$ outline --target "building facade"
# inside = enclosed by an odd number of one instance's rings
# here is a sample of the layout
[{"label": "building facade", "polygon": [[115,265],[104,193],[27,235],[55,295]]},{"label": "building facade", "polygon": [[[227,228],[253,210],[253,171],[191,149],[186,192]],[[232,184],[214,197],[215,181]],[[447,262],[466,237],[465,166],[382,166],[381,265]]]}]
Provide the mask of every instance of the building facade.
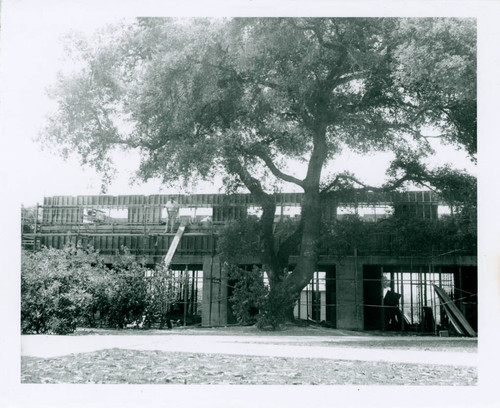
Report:
[{"label": "building facade", "polygon": [[[259,208],[250,195],[199,194],[194,195],[108,196],[64,196],[46,197],[42,205],[37,206],[31,228],[23,228],[23,247],[33,251],[43,246],[61,248],[70,243],[94,247],[109,265],[113,264],[118,253],[125,248],[143,264],[152,266],[166,261],[185,281],[181,302],[193,321],[201,321],[202,326],[222,326],[236,322],[231,307],[232,284],[217,252],[217,235],[226,222],[253,214],[258,216]],[[477,332],[477,257],[474,249],[462,250],[439,248],[425,256],[417,253],[390,254],[390,237],[379,235],[362,238],[363,245],[339,256],[325,245],[314,278],[303,291],[295,309],[296,316],[341,329],[370,330],[409,330],[434,334],[443,328],[457,326],[444,300],[439,297],[435,286],[445,290],[453,304],[473,329]],[[426,190],[393,194],[363,193],[345,200],[326,199],[323,204],[323,218],[325,222],[332,222],[354,213],[367,222],[374,222],[390,217],[394,211],[409,213],[419,218],[437,219],[446,207],[437,195]],[[275,194],[277,208],[275,222],[299,218],[302,195],[298,193]],[[169,201],[176,202],[175,228],[169,230],[167,207]],[[247,259],[242,255],[241,264],[251,270],[251,264],[259,264],[259,259]],[[296,263],[296,255],[289,258],[290,268]],[[398,301],[393,305],[389,297],[395,293]]]}]

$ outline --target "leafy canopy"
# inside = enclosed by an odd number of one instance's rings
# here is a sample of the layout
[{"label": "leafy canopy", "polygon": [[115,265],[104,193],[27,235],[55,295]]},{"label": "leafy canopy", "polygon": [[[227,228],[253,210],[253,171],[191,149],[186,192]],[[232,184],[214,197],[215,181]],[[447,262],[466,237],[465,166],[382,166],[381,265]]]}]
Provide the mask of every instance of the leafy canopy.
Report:
[{"label": "leafy canopy", "polygon": [[[474,156],[476,147],[475,46],[475,22],[467,19],[292,18],[238,19],[199,19],[185,20],[142,18],[134,24],[108,28],[90,41],[79,37],[71,39],[71,50],[81,69],[61,77],[51,93],[60,108],[49,120],[43,136],[49,144],[58,146],[64,155],[75,150],[83,162],[96,166],[109,180],[113,173],[111,152],[118,146],[137,149],[141,152],[140,179],[158,177],[168,184],[182,178],[187,182],[220,174],[237,175],[236,180],[248,186],[250,174],[261,181],[270,176],[305,187],[312,165],[323,166],[325,160],[333,160],[346,148],[359,152],[392,151],[397,159],[412,152],[412,163],[431,151],[423,130],[431,126],[441,131],[440,137],[463,146]],[[305,162],[308,173],[302,178],[286,172],[291,159]]]}]

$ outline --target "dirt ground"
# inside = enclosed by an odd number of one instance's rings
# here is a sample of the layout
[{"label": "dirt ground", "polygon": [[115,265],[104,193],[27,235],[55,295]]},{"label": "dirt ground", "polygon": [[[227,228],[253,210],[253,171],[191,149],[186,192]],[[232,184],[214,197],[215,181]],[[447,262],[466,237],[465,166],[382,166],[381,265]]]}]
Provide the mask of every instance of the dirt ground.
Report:
[{"label": "dirt ground", "polygon": [[390,335],[382,336],[377,333],[354,332],[316,327],[291,327],[279,332],[262,332],[253,327],[231,327],[210,329],[178,328],[171,330],[108,330],[82,329],[69,336],[21,336],[22,348],[21,382],[26,383],[68,383],[191,384],[318,385],[351,385],[366,384],[391,385],[477,385],[477,339]]}]

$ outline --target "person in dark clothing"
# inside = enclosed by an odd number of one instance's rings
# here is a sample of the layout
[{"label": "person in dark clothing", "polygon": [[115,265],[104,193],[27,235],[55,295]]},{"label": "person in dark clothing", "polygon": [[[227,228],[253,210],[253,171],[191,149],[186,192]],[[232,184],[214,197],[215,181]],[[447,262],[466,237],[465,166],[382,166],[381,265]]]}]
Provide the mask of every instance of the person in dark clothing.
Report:
[{"label": "person in dark clothing", "polygon": [[401,295],[389,289],[386,294],[383,301],[383,305],[385,310],[385,326],[386,330],[401,330],[401,314],[399,308],[399,300],[401,297]]}]

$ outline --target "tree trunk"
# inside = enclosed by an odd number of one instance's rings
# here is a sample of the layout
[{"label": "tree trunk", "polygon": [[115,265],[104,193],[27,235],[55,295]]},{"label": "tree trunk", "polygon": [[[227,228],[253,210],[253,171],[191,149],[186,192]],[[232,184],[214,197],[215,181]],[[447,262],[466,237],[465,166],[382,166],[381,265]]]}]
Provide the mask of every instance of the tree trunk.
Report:
[{"label": "tree trunk", "polygon": [[303,224],[303,228],[299,260],[292,274],[288,276],[285,283],[289,292],[298,296],[304,287],[310,282],[314,275],[316,269],[319,256],[320,236],[322,216],[320,189],[320,183],[321,173],[327,154],[326,135],[326,125],[320,124],[316,130],[314,140],[314,148],[309,162],[307,175],[304,181],[304,196],[302,204],[301,219]]}]

